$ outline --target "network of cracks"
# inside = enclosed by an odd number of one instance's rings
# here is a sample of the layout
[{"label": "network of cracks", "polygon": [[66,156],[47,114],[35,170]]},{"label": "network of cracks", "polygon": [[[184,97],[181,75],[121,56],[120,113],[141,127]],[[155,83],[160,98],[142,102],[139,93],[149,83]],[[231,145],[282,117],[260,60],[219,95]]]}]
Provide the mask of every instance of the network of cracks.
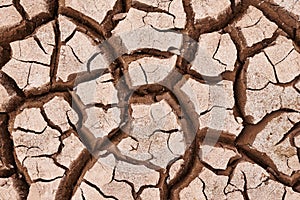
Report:
[{"label": "network of cracks", "polygon": [[0,8],[0,199],[53,199],[57,200],[72,199],[76,200],[93,199],[147,200],[152,199],[234,199],[278,199],[295,200],[300,199],[300,3],[296,0],[222,0],[218,1],[204,0],[98,0],[90,1],[68,0],[1,0]]}]

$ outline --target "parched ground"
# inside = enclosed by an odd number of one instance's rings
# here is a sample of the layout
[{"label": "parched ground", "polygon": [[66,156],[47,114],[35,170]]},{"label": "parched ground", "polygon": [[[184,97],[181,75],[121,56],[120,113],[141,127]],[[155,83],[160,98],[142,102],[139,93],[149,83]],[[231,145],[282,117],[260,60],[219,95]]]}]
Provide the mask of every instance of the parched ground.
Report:
[{"label": "parched ground", "polygon": [[43,200],[100,200],[105,199],[136,200],[194,200],[250,200],[300,200],[300,0],[85,0],[0,0],[0,200],[16,199]]}]

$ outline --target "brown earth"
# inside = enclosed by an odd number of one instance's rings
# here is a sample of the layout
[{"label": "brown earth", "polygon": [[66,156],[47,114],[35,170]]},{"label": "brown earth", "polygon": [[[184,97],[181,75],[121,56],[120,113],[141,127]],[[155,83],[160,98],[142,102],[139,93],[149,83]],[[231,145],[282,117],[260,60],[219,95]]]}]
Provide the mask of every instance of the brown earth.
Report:
[{"label": "brown earth", "polygon": [[[0,0],[0,199],[61,200],[69,199],[80,200],[117,199],[124,200],[137,199],[148,200],[161,199],[262,200],[300,200],[300,14],[300,0],[146,0],[95,0],[91,1],[69,0]],[[130,49],[126,42],[126,34],[146,27],[158,33],[165,33],[167,37],[155,39],[155,35],[144,33],[128,39],[137,45]],[[108,55],[108,63],[98,59],[101,54]],[[170,43],[178,44],[180,48],[166,48]],[[148,40],[152,42],[150,47],[144,47],[142,43]],[[179,36],[180,40],[171,39],[171,35]]]}]

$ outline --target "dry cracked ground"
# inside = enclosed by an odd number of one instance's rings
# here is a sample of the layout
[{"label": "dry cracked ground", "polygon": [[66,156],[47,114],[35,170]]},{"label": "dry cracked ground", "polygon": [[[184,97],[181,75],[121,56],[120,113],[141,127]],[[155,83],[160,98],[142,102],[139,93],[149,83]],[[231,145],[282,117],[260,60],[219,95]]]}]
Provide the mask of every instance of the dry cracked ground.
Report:
[{"label": "dry cracked ground", "polygon": [[100,200],[104,199],[137,200],[175,199],[190,200],[243,200],[300,200],[300,1],[296,0],[97,0],[0,0],[0,199],[59,200]]}]

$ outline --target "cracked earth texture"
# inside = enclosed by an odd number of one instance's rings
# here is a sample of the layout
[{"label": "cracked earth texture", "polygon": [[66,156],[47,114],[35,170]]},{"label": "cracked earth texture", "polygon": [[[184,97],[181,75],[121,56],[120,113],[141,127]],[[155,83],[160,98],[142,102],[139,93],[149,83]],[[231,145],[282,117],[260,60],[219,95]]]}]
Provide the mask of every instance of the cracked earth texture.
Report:
[{"label": "cracked earth texture", "polygon": [[[195,200],[243,200],[296,200],[300,199],[300,19],[300,0],[95,0],[91,1],[69,0],[0,0],[0,199],[59,200],[100,200],[105,199],[136,200],[172,199]],[[118,56],[103,68],[93,68],[93,62],[99,53],[99,46],[112,38],[117,39],[107,43],[105,52],[122,52],[122,35],[145,27],[164,33],[171,33],[183,36],[178,42],[180,48],[166,49],[159,45],[162,40],[148,47],[140,46]],[[216,97],[212,97],[213,87],[221,85],[220,101],[214,101]],[[91,80],[95,83],[92,97],[88,94]],[[192,62],[196,57],[204,54],[202,62]],[[219,112],[225,117],[216,120]],[[142,36],[130,40],[144,40]]]}]

